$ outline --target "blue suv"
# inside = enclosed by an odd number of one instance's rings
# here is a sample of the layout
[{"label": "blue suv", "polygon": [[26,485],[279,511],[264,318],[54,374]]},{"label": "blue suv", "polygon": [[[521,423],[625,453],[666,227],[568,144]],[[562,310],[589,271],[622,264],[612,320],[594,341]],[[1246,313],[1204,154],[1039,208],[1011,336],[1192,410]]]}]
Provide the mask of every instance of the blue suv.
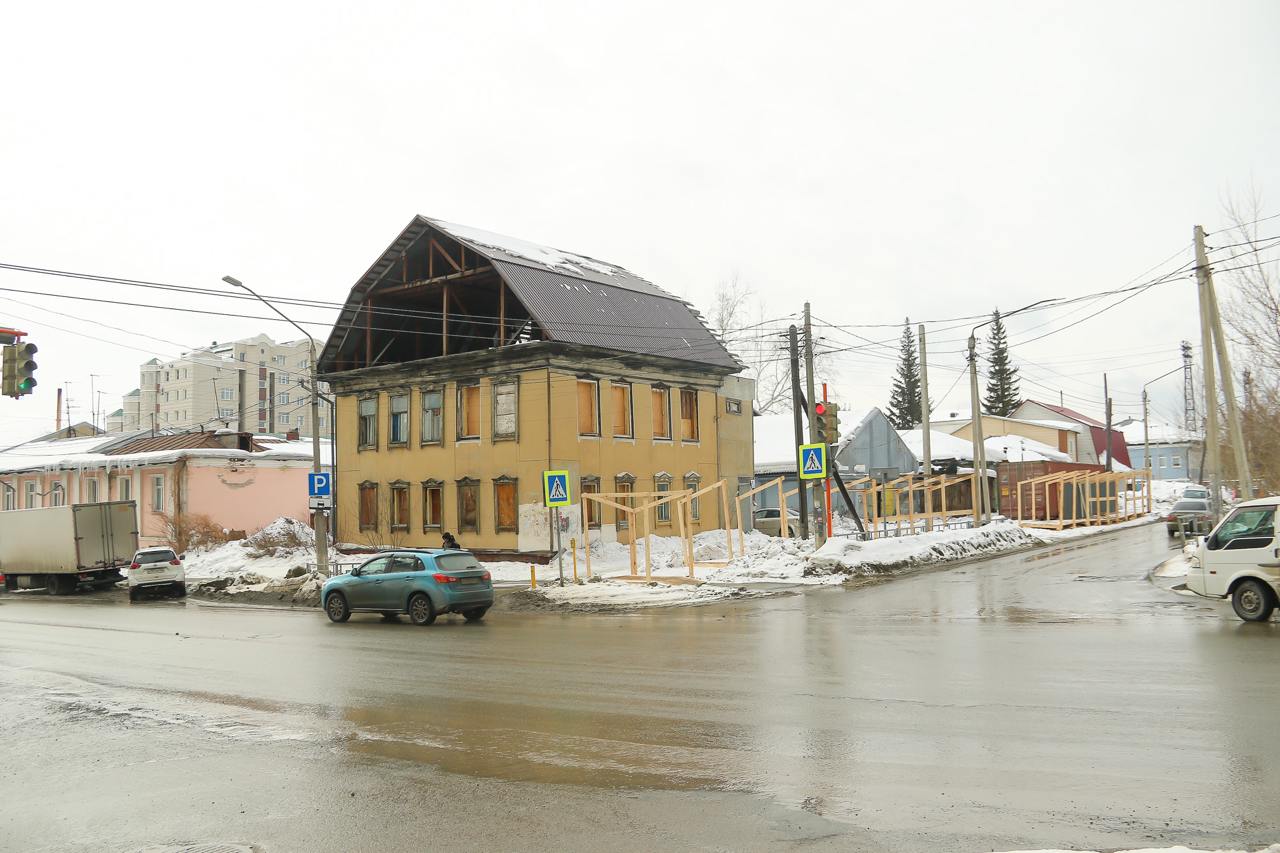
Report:
[{"label": "blue suv", "polygon": [[490,572],[482,568],[472,553],[466,551],[434,549],[430,550],[400,550],[382,553],[343,575],[331,578],[322,586],[321,601],[326,613],[332,622],[346,622],[353,612],[378,612],[388,617],[407,612],[413,624],[430,626],[441,613],[461,613],[469,623],[481,620],[495,600]]}]

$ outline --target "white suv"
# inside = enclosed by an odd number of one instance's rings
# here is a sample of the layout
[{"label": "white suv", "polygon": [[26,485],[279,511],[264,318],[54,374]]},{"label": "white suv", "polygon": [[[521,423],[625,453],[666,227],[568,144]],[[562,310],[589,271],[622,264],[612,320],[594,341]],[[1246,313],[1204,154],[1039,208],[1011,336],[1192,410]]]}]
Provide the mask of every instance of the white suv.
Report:
[{"label": "white suv", "polygon": [[128,572],[129,596],[131,601],[137,601],[144,590],[158,591],[163,590],[176,597],[182,597],[186,595],[185,573],[181,558],[172,549],[165,547],[142,549],[135,553]]}]

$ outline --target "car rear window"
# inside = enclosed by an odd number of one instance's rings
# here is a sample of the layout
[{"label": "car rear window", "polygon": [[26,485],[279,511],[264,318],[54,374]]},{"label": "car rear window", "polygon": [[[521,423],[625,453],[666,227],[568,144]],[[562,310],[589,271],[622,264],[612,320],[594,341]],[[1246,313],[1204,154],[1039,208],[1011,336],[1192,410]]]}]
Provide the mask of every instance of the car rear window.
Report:
[{"label": "car rear window", "polygon": [[1173,511],[1207,511],[1208,507],[1206,501],[1194,500],[1183,500],[1178,502],[1173,506]]},{"label": "car rear window", "polygon": [[139,562],[167,562],[176,559],[176,555],[172,550],[166,549],[139,551],[134,559]]},{"label": "car rear window", "polygon": [[481,567],[474,555],[468,554],[455,553],[435,556],[435,562],[438,568],[447,571],[452,571],[480,569]]}]

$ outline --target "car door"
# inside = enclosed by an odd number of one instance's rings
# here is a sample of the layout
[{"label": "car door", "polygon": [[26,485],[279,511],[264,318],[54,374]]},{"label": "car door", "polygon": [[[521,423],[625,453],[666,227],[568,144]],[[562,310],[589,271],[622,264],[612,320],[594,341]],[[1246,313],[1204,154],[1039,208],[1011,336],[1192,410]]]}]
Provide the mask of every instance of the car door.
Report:
[{"label": "car door", "polygon": [[381,594],[384,577],[391,565],[392,557],[379,557],[362,565],[344,586],[343,591],[347,594],[349,605],[352,609],[380,609]]},{"label": "car door", "polygon": [[1259,573],[1269,570],[1261,564],[1276,562],[1280,558],[1275,537],[1275,507],[1268,506],[1238,507],[1217,529],[1206,542],[1208,557],[1206,564],[1209,584],[1214,586],[1229,583],[1231,578],[1241,572]]},{"label": "car door", "polygon": [[422,563],[417,556],[410,554],[401,554],[392,556],[390,566],[380,586],[380,606],[388,610],[402,610],[406,608],[409,594],[415,574],[423,570]]}]

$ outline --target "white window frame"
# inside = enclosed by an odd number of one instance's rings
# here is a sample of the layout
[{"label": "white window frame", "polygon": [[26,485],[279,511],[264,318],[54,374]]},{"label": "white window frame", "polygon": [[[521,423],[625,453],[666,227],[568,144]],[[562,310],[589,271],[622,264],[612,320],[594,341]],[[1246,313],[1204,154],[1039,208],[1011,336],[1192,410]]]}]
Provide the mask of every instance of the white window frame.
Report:
[{"label": "white window frame", "polygon": [[150,499],[151,511],[155,513],[161,513],[165,511],[165,474],[151,474],[150,479],[151,490]]}]

